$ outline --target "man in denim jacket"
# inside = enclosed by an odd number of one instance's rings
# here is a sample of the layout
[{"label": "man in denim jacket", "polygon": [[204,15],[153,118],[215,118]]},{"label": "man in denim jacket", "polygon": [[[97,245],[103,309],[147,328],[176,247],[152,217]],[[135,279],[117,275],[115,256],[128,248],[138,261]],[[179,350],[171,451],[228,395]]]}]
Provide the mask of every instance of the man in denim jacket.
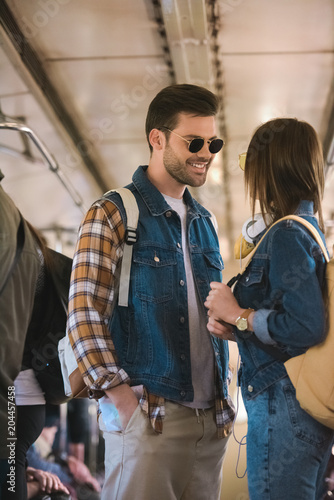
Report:
[{"label": "man in denim jacket", "polygon": [[69,306],[68,329],[72,345],[86,382],[93,395],[105,394],[100,403],[100,426],[104,433],[106,448],[106,474],[102,499],[168,500],[172,499],[219,500],[222,463],[234,415],[233,406],[228,395],[228,343],[209,335],[204,304],[212,280],[221,281],[223,268],[216,231],[210,213],[193,199],[186,186],[199,187],[205,182],[209,166],[224,142],[216,136],[215,118],[218,108],[217,98],[206,89],[191,85],[175,85],[163,89],[150,104],[146,122],[146,132],[151,154],[149,165],[137,168],[129,187],[136,199],[139,209],[137,240],[133,247],[128,308],[116,305],[112,315],[111,309],[115,294],[115,278],[123,252],[125,231],[123,222],[125,214],[120,198],[116,193],[94,203],[81,226],[73,267]]}]

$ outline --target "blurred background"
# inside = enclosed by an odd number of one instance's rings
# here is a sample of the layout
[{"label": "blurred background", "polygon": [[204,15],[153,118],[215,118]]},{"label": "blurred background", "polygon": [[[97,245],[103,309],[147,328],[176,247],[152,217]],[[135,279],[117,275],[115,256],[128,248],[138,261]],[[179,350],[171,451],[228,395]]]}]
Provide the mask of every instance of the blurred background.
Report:
[{"label": "blurred background", "polygon": [[[334,4],[332,0],[106,0],[2,0],[0,4],[0,167],[5,176],[2,184],[28,220],[44,233],[51,247],[72,257],[79,224],[88,206],[105,191],[128,184],[137,165],[149,163],[149,153],[144,131],[145,116],[149,103],[160,89],[172,83],[192,83],[205,86],[218,94],[223,106],[217,121],[219,135],[225,139],[225,146],[211,167],[207,183],[192,194],[215,214],[218,221],[222,254],[226,269],[224,281],[237,272],[239,264],[233,257],[233,245],[250,213],[243,186],[243,174],[238,165],[238,154],[245,151],[255,128],[263,122],[275,117],[295,117],[309,122],[317,131],[323,144],[326,167],[326,188],[324,202],[327,241],[330,247],[334,241]],[[246,417],[241,403],[224,470],[224,499],[244,500],[248,498],[245,479],[238,479],[245,471],[245,447],[237,443],[246,433]],[[231,359],[236,372],[238,351],[231,345]],[[231,384],[233,396],[237,401],[236,376]]]}]

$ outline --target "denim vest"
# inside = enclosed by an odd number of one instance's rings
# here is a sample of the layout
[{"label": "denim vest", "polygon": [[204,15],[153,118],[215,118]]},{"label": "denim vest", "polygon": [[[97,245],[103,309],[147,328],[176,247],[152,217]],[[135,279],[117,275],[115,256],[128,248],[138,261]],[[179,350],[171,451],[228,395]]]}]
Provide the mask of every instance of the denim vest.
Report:
[{"label": "denim vest", "polygon": [[[256,312],[253,321],[253,326],[257,336],[274,345],[291,356],[295,356],[304,352],[309,347],[322,341],[325,334],[325,312],[322,297],[322,287],[324,280],[326,264],[319,246],[307,229],[296,221],[286,220],[275,225],[262,242],[244,273],[235,286],[234,295],[242,308],[254,308]],[[235,330],[242,362],[239,379],[246,398],[251,399],[277,381],[287,376],[284,364],[276,359],[248,340],[249,332],[243,333]],[[313,203],[309,201],[302,201],[295,213],[307,220],[319,230],[318,224],[313,212]],[[258,236],[259,240],[263,233]]]},{"label": "denim vest", "polygon": [[[187,292],[183,253],[181,242],[181,224],[178,214],[168,205],[163,196],[147,178],[145,172],[147,168],[141,166],[135,172],[131,184],[126,186],[134,193],[139,209],[139,218],[137,234],[137,241],[133,246],[133,255],[131,269],[128,307],[116,306],[109,323],[109,328],[116,351],[119,364],[127,373],[131,380],[131,385],[143,384],[149,392],[176,401],[193,401],[194,394],[191,377],[190,352],[190,339],[188,319]],[[210,288],[210,281],[221,281],[223,265],[216,232],[211,220],[211,214],[193,199],[186,188],[184,198],[188,208],[187,219],[187,235],[191,262],[198,294],[203,305]],[[227,342],[211,337],[217,367],[219,391],[222,397],[227,397],[228,351]],[[126,216],[118,194],[112,192],[108,197],[119,209],[124,221]]]}]

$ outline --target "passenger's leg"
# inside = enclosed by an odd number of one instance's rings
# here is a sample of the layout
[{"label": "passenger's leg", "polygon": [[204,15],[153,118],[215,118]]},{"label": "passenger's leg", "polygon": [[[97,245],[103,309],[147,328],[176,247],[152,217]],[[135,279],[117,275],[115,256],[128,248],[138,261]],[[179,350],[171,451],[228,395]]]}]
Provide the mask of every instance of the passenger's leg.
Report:
[{"label": "passenger's leg", "polygon": [[26,474],[26,454],[28,449],[34,442],[42,431],[45,421],[45,405],[36,405],[34,406],[17,406],[17,427],[16,456],[15,468],[16,484],[15,493],[11,493],[8,497],[8,500],[25,500],[27,497]]},{"label": "passenger's leg", "polygon": [[295,396],[295,391],[289,379],[285,378],[272,386],[251,401],[246,401],[246,406],[249,413],[247,443],[247,460],[248,482],[251,500],[281,500],[288,496],[289,500],[318,500],[319,481],[333,438],[333,432],[316,421],[301,408]]},{"label": "passenger's leg", "polygon": [[134,498],[138,500],[177,500],[190,498],[194,500],[212,499],[217,500],[219,496],[221,477],[221,466],[226,447],[227,439],[216,439],[217,432],[213,416],[215,411],[209,410],[206,417],[200,412],[199,419],[194,410],[167,401],[163,431],[160,435],[154,432],[148,419],[139,407],[138,407],[124,432],[104,432],[106,451],[105,465],[106,473],[102,496],[102,500],[122,500],[126,498]]}]

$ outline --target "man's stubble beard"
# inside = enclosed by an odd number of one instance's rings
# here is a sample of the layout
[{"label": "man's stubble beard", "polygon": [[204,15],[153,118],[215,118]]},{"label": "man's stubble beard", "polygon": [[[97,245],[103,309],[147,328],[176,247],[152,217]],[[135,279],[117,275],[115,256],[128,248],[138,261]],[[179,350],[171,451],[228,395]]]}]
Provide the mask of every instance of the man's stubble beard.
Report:
[{"label": "man's stubble beard", "polygon": [[187,170],[187,165],[186,161],[181,161],[170,146],[167,146],[164,153],[163,158],[164,166],[169,175],[178,182],[183,185],[187,185],[193,187],[200,187],[205,183],[208,169],[212,161],[209,161],[205,174],[200,175],[192,174]]}]

